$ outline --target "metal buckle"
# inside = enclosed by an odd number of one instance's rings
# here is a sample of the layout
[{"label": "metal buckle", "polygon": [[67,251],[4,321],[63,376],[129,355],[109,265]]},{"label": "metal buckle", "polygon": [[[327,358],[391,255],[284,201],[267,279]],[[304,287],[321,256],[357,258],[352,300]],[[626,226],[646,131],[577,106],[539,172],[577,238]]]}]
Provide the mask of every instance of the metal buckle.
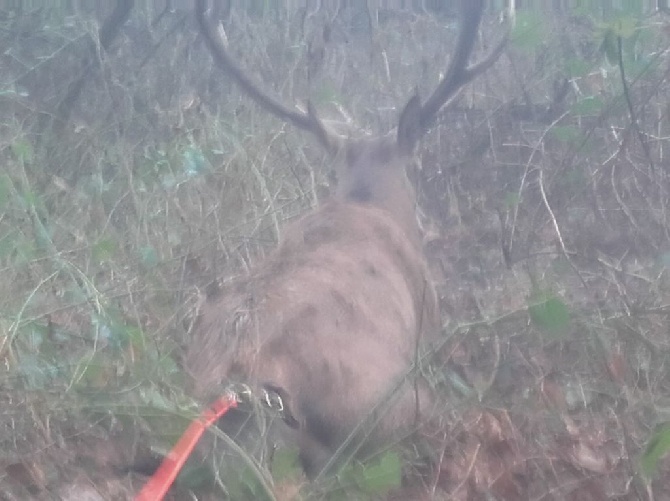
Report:
[{"label": "metal buckle", "polygon": [[229,395],[239,404],[252,402],[253,393],[251,389],[248,385],[240,383],[232,383],[228,385],[225,391]]},{"label": "metal buckle", "polygon": [[278,412],[279,413],[283,413],[284,409],[283,401],[281,397],[277,392],[263,388],[262,391],[263,396],[262,397],[263,401],[267,407]]}]

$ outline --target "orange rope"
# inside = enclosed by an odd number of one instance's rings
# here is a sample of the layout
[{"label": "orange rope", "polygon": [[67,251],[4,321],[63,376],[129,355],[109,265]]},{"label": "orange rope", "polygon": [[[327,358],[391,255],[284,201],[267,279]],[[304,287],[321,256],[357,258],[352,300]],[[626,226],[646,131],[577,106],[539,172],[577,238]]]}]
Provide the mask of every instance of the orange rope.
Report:
[{"label": "orange rope", "polygon": [[145,485],[135,499],[135,501],[161,501],[167,492],[205,430],[230,409],[237,406],[237,398],[231,394],[220,398],[204,411],[200,417],[192,422],[164,460],[158,469]]}]

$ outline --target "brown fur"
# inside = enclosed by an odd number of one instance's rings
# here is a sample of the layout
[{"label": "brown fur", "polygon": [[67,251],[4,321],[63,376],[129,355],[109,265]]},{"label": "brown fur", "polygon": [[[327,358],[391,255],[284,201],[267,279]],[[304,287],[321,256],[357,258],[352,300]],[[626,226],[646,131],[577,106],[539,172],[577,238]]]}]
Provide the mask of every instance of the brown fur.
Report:
[{"label": "brown fur", "polygon": [[[318,472],[353,434],[353,442],[367,450],[386,443],[414,426],[420,410],[430,397],[425,386],[406,380],[421,341],[433,339],[440,332],[437,302],[421,249],[421,236],[415,213],[415,194],[405,175],[405,166],[412,161],[416,144],[441,109],[462,86],[492,65],[504,48],[504,39],[484,61],[468,67],[484,5],[483,0],[461,0],[462,25],[455,52],[444,76],[423,106],[415,95],[401,113],[396,135],[364,140],[343,139],[330,132],[310,105],[306,112],[285,105],[261,89],[243,70],[230,54],[221,31],[205,18],[207,0],[196,0],[196,18],[215,63],[231,77],[248,96],[276,116],[313,134],[324,148],[339,161],[337,196],[287,228],[277,249],[248,276],[238,280],[229,290],[205,303],[185,359],[199,396],[211,394],[230,381],[244,382],[257,390],[264,388],[278,392],[287,408],[304,467],[310,476]],[[376,409],[393,392],[392,405]],[[371,425],[358,428],[372,414]]]},{"label": "brown fur", "polygon": [[[309,473],[319,472],[320,468],[411,367],[419,342],[439,332],[436,298],[422,254],[414,208],[414,196],[403,169],[411,153],[398,150],[401,140],[384,139],[350,145],[344,156],[348,161],[341,170],[338,196],[288,227],[278,248],[251,275],[240,280],[227,292],[206,302],[187,353],[187,365],[196,384],[196,392],[202,395],[232,380],[258,387],[278,387],[284,391],[290,411],[298,422],[297,439],[303,464]],[[395,402],[371,432],[368,444],[379,444],[415,425],[417,404],[412,384],[405,384]]]}]

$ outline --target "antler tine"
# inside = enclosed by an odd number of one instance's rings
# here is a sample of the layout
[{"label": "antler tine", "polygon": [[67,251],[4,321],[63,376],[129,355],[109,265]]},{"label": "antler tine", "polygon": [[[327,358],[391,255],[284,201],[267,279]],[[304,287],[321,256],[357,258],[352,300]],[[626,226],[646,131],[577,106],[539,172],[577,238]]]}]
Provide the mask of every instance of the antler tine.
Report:
[{"label": "antler tine", "polygon": [[468,63],[477,35],[484,7],[484,0],[461,0],[461,26],[458,41],[447,71],[445,75],[433,93],[423,105],[420,114],[420,124],[423,130],[428,129],[438,112],[443,106],[448,105],[462,87],[478,75],[482,73],[495,63],[506,45],[507,37],[505,37],[485,59],[474,65],[468,67]]},{"label": "antler tine", "polygon": [[[308,109],[306,113],[288,107],[277,99],[264,92],[258,84],[251,79],[229,53],[227,46],[227,42],[210,20],[207,19],[205,12],[208,6],[208,0],[196,0],[195,11],[196,19],[209,49],[217,65],[232,77],[245,93],[260,105],[282,120],[292,124],[315,135],[319,141],[326,149],[331,150],[336,146],[336,140],[317,116],[313,106],[308,101]],[[224,29],[219,25],[219,29]]]}]

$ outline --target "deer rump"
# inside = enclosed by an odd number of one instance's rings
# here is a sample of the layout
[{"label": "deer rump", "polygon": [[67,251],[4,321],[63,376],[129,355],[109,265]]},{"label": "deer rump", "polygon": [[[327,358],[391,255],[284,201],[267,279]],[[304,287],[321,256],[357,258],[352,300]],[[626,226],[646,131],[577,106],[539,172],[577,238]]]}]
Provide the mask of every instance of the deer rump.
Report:
[{"label": "deer rump", "polygon": [[[422,335],[438,331],[436,300],[421,252],[387,211],[376,207],[339,200],[331,200],[286,229],[280,246],[249,276],[241,280],[220,297],[209,299],[203,307],[187,354],[186,365],[196,385],[196,394],[204,395],[232,380],[248,384],[252,388],[277,389],[292,419],[302,465],[310,477],[318,473],[347,438],[408,373]],[[427,392],[407,382],[399,388],[392,403],[371,427],[363,427],[351,442],[365,452],[416,425],[418,407],[428,402]]]},{"label": "deer rump", "polygon": [[[263,389],[277,393],[286,407],[285,420],[292,429],[304,469],[313,478],[351,437],[352,451],[362,455],[410,430],[427,407],[431,395],[425,384],[412,384],[407,376],[423,339],[429,340],[440,332],[437,303],[422,252],[420,232],[414,210],[417,199],[404,171],[418,142],[444,106],[449,106],[459,89],[492,65],[504,49],[506,37],[479,63],[468,65],[484,7],[484,0],[461,0],[461,28],[446,72],[423,105],[417,95],[411,97],[400,115],[395,138],[390,135],[359,140],[333,134],[308,102],[307,112],[283,104],[249,77],[229,52],[223,26],[216,27],[206,18],[208,0],[195,0],[196,19],[215,64],[231,78],[245,94],[276,117],[314,135],[326,152],[336,159],[339,180],[337,197],[288,227],[278,248],[249,275],[237,281],[224,294],[206,301],[189,344],[185,360],[199,398],[210,395],[230,382],[243,382],[256,391]],[[376,408],[387,399],[389,405]]]}]

